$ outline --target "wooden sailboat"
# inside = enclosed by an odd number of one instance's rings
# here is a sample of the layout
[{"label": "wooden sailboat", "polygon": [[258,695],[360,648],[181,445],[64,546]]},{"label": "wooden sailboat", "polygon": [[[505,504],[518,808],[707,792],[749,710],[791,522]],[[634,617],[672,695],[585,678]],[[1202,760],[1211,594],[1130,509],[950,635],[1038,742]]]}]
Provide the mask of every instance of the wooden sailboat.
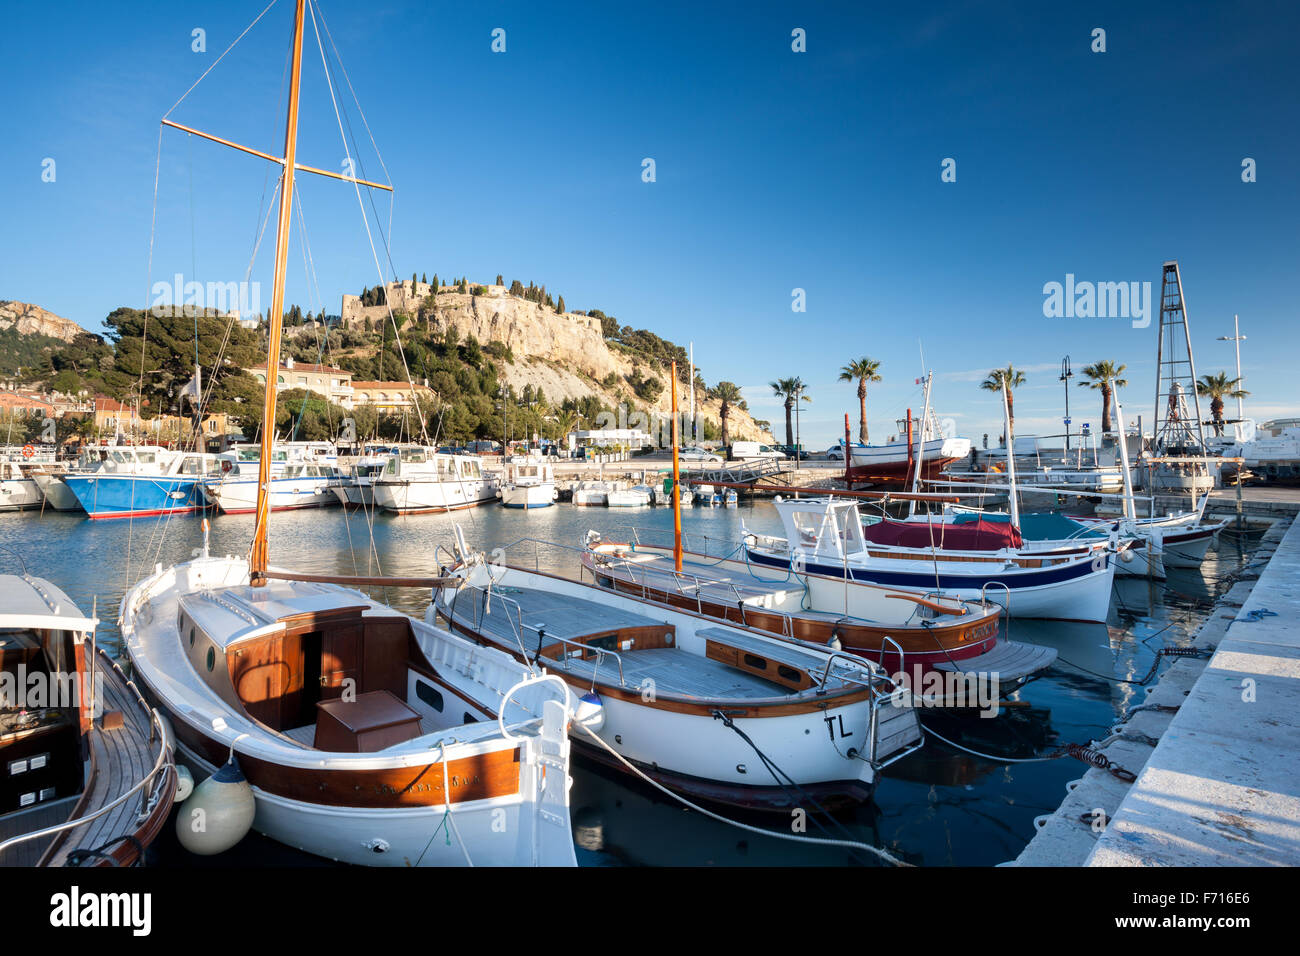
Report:
[{"label": "wooden sailboat", "polygon": [[[502,653],[482,649],[436,626],[413,620],[348,586],[437,586],[441,579],[352,578],[296,574],[270,567],[268,538],[273,429],[263,427],[254,536],[248,557],[212,557],[205,542],[199,558],[155,571],[126,594],[121,607],[121,632],[142,689],[170,719],[183,760],[223,787],[250,794],[255,808],[251,828],[307,852],[355,864],[404,866],[445,864],[574,865],[568,814],[568,716],[559,682]],[[282,167],[267,367],[278,359],[295,170],[316,171],[295,160],[304,21],[315,5],[296,0],[284,156],[267,157]],[[177,820],[183,844],[210,853],[237,842],[248,820],[200,841],[184,833],[198,809],[187,802]],[[276,376],[266,376],[263,422],[275,421]],[[389,187],[331,173],[332,177],[379,188]]]},{"label": "wooden sailboat", "polygon": [[[787,809],[813,798],[826,805],[858,801],[870,795],[882,768],[922,745],[921,731],[906,691],[891,680],[877,664],[827,647],[792,643],[761,632],[724,625],[709,616],[509,564],[488,563],[483,555],[470,554],[461,542],[456,566],[445,570],[459,585],[438,590],[425,620],[431,624],[440,614],[455,630],[524,661],[544,662],[569,685],[571,695],[599,708],[600,720],[589,726],[600,742],[573,737],[592,758],[617,764],[616,754],[665,786],[714,801],[763,809]],[[676,367],[672,366],[674,482],[681,478],[677,454]],[[675,567],[682,565],[680,498],[674,494]]]}]

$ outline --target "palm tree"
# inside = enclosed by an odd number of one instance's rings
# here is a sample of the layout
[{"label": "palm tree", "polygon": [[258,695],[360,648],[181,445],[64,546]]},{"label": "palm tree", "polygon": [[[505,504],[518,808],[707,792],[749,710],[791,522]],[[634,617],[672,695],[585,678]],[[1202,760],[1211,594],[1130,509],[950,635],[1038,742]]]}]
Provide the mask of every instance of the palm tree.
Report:
[{"label": "palm tree", "polygon": [[1080,387],[1089,387],[1101,391],[1103,406],[1101,422],[1101,428],[1103,435],[1111,431],[1111,413],[1112,385],[1125,388],[1128,384],[1122,376],[1126,368],[1124,364],[1117,365],[1110,360],[1101,360],[1082,369],[1082,375],[1086,380],[1078,383]]},{"label": "palm tree", "polygon": [[991,371],[988,377],[979,385],[982,389],[994,392],[1002,392],[1004,382],[1006,387],[1008,414],[1012,433],[1014,432],[1014,406],[1013,389],[1023,384],[1026,379],[1024,373],[1014,369],[1010,364],[1004,369],[996,369]]},{"label": "palm tree", "polygon": [[776,380],[769,383],[775,396],[783,398],[787,444],[791,447],[794,443],[794,433],[792,419],[792,414],[797,390],[803,383],[796,377]]},{"label": "palm tree", "polygon": [[580,422],[577,413],[571,410],[559,410],[556,415],[554,421],[554,436],[557,441],[563,441],[569,433],[575,430]]},{"label": "palm tree", "polygon": [[857,381],[857,395],[860,405],[860,421],[859,438],[865,445],[868,441],[868,430],[866,414],[867,383],[872,382],[879,382],[883,380],[878,373],[879,361],[864,357],[853,361],[843,367],[839,376],[840,381]]},{"label": "palm tree", "polygon": [[732,405],[742,400],[742,394],[740,388],[733,383],[726,381],[720,381],[713,390],[713,394],[720,402],[721,440],[724,447],[729,445],[728,421]]},{"label": "palm tree", "polygon": [[1215,375],[1204,375],[1195,383],[1198,395],[1210,397],[1213,422],[1216,436],[1222,436],[1224,423],[1223,414],[1225,398],[1243,398],[1249,395],[1249,391],[1239,388],[1240,378],[1229,379],[1223,370]]}]

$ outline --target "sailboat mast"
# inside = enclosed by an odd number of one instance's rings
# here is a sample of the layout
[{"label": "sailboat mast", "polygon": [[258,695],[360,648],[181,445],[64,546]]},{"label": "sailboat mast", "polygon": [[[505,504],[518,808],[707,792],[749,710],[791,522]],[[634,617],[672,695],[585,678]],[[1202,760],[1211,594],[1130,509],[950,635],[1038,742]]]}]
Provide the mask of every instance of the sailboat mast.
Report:
[{"label": "sailboat mast", "polygon": [[670,364],[672,418],[671,431],[672,453],[672,469],[673,479],[671,495],[674,520],[674,544],[673,553],[675,570],[679,573],[682,569],[683,553],[681,535],[681,504],[679,458],[678,452],[679,444],[679,419],[677,395],[677,367],[675,361]]},{"label": "sailboat mast", "polygon": [[268,321],[268,350],[264,399],[255,526],[249,561],[251,585],[265,585],[268,562],[268,532],[272,454],[277,394],[278,365],[292,208],[305,11],[305,0],[297,0],[296,6],[279,214],[277,231],[271,311]]}]

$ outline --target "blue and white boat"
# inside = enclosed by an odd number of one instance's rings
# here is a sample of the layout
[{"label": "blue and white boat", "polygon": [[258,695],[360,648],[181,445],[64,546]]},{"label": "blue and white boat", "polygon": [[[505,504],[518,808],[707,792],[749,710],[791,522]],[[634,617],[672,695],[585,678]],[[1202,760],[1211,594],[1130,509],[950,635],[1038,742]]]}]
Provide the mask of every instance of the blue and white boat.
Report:
[{"label": "blue and white boat", "polygon": [[912,594],[941,594],[966,600],[986,599],[1004,605],[1010,616],[1089,621],[1106,621],[1116,564],[1114,550],[1108,541],[1060,552],[1006,548],[995,551],[956,550],[937,547],[906,547],[877,544],[866,539],[861,516],[856,503],[830,498],[777,500],[774,504],[785,526],[787,538],[746,534],[745,545],[750,563],[792,573],[840,580],[847,588],[857,584],[886,585]]},{"label": "blue and white boat", "polygon": [[[298,448],[281,449],[277,444],[272,453],[272,477],[270,481],[270,508],[275,511],[331,506],[339,503],[334,488],[342,479],[332,460],[317,457],[312,449]],[[203,498],[223,514],[253,513],[256,509],[260,460],[260,454],[252,457],[242,457],[236,452],[229,452],[219,456],[221,463],[219,473],[205,478],[200,487]]]},{"label": "blue and white boat", "polygon": [[107,454],[94,471],[65,474],[63,481],[91,519],[153,516],[192,512],[205,506],[199,486],[204,477],[218,471],[217,456],[195,452],[172,451],[158,446],[115,446],[105,450]]}]

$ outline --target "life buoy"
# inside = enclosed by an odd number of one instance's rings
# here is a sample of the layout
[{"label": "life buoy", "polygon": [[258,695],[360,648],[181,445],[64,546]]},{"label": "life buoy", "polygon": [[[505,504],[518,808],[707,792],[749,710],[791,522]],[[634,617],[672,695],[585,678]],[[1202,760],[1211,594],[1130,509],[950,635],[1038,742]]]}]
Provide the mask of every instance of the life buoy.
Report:
[{"label": "life buoy", "polygon": [[33,445],[28,444],[23,447],[22,452],[23,457],[30,460],[35,454],[35,449]]}]

